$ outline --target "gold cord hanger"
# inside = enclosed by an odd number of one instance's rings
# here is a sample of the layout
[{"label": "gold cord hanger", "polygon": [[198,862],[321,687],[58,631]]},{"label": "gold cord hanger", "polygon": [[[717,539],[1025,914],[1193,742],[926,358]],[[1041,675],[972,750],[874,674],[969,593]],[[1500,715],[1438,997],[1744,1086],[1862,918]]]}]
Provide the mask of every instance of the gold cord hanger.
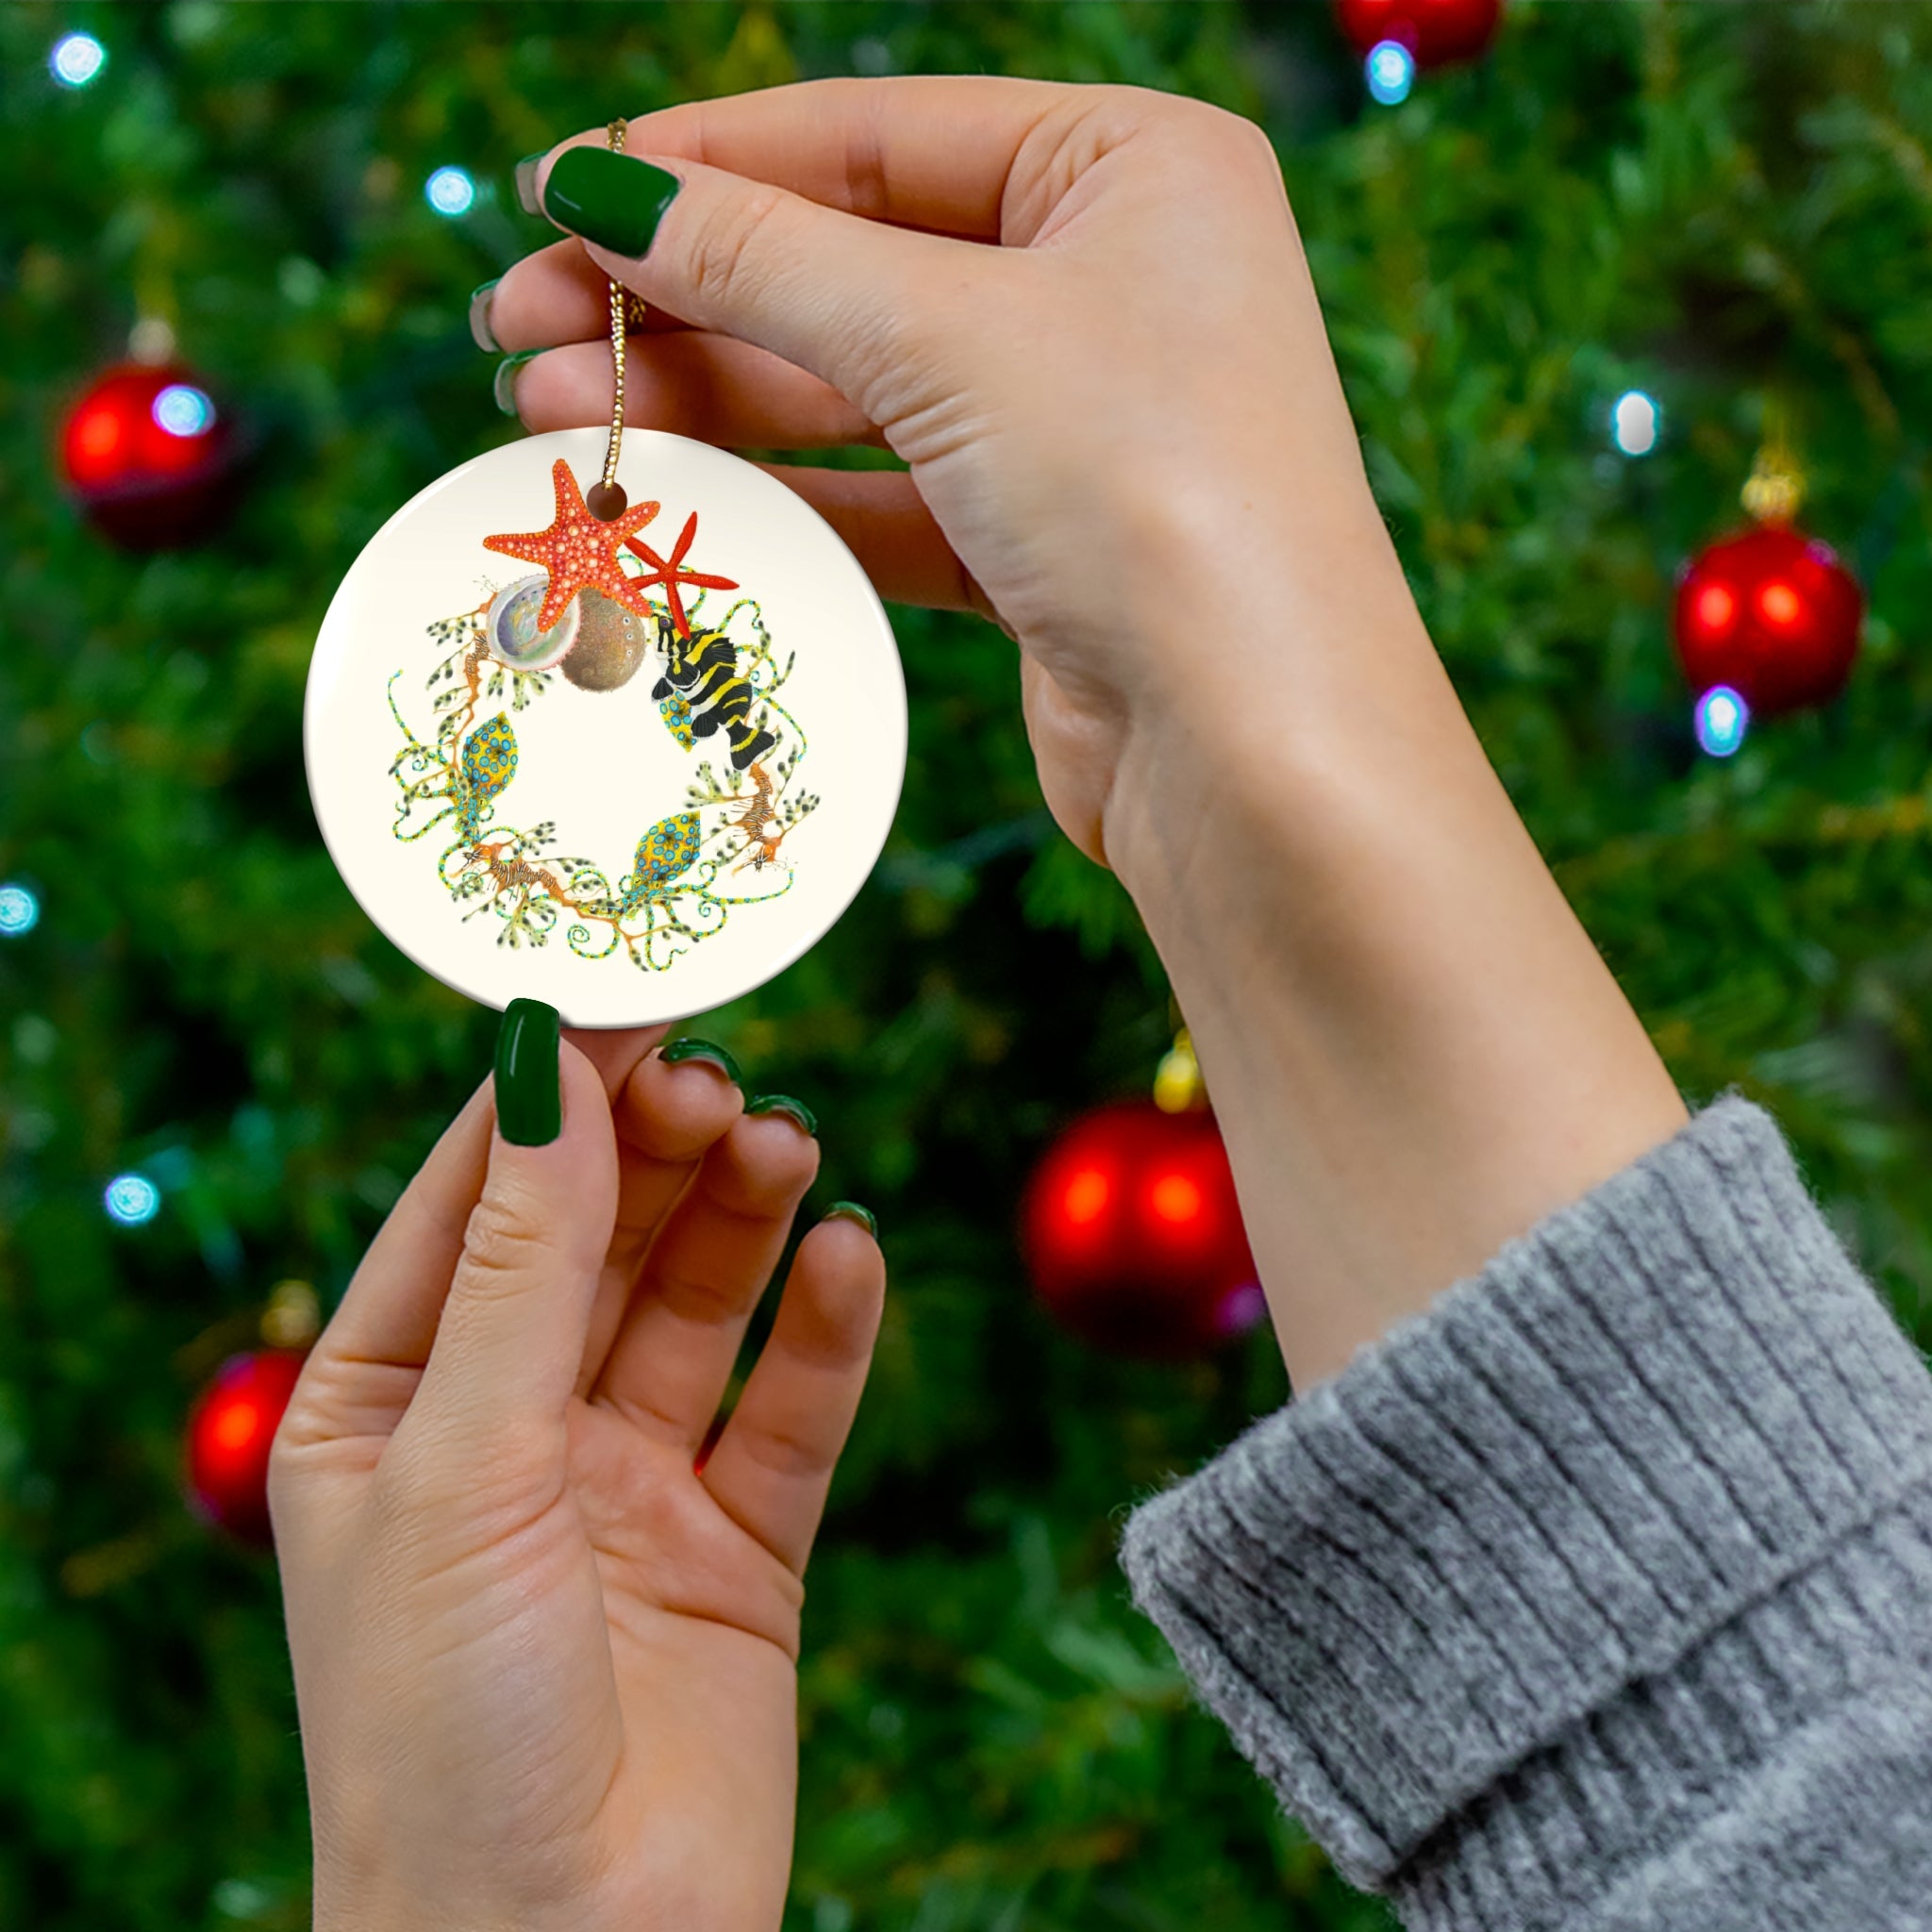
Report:
[{"label": "gold cord hanger", "polygon": [[[643,300],[613,279],[609,282],[610,332],[614,385],[613,411],[601,480],[586,493],[586,507],[598,518],[609,522],[627,508],[627,494],[615,480],[624,425],[627,329],[642,329],[647,310]],[[615,118],[607,126],[607,142],[612,152],[623,153],[627,134],[627,122]]]},{"label": "gold cord hanger", "polygon": [[1740,494],[1742,507],[1755,521],[1783,525],[1793,522],[1805,497],[1805,477],[1792,440],[1790,408],[1783,395],[1774,391],[1765,400],[1761,441],[1750,476]]}]

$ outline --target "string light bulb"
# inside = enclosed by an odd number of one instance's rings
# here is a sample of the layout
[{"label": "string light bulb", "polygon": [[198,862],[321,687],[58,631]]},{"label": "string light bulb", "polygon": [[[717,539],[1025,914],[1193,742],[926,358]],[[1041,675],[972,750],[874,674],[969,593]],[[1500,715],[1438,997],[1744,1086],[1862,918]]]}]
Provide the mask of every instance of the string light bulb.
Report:
[{"label": "string light bulb", "polygon": [[1407,98],[1412,89],[1416,73],[1415,56],[1402,42],[1391,39],[1377,43],[1366,57],[1364,67],[1366,85],[1373,99],[1384,106],[1399,105]]},{"label": "string light bulb", "polygon": [[57,42],[49,56],[49,71],[58,84],[71,90],[79,90],[91,84],[104,69],[107,58],[105,47],[92,34],[73,31]]},{"label": "string light bulb", "polygon": [[468,213],[476,200],[475,185],[471,175],[458,166],[443,166],[434,171],[425,183],[425,193],[430,207],[440,215],[453,219]]},{"label": "string light bulb", "polygon": [[161,1200],[160,1190],[146,1175],[130,1172],[115,1176],[104,1191],[103,1204],[110,1219],[124,1226],[142,1226],[152,1221],[159,1210]]},{"label": "string light bulb", "polygon": [[1611,438],[1617,449],[1625,456],[1635,458],[1649,454],[1656,448],[1661,431],[1661,412],[1655,399],[1642,391],[1633,389],[1619,396],[1611,410]]},{"label": "string light bulb", "polygon": [[41,910],[38,896],[28,888],[15,881],[0,887],[0,937],[19,938],[33,930],[39,922]]},{"label": "string light bulb", "polygon": [[1749,708],[1742,696],[1728,685],[1717,685],[1704,692],[1696,702],[1693,725],[1700,747],[1711,757],[1727,758],[1735,754],[1742,743],[1749,722]]}]

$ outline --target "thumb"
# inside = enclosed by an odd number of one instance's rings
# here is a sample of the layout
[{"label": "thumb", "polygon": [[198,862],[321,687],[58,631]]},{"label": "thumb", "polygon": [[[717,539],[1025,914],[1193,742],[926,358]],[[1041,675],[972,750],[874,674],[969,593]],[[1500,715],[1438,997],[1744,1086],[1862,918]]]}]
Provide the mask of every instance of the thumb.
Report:
[{"label": "thumb", "polygon": [[410,1416],[432,1436],[480,1444],[508,1426],[558,1424],[579,1375],[596,1287],[611,1239],[618,1199],[618,1161],[614,1132],[603,1080],[594,1063],[560,1039],[558,1012],[541,1002],[516,999],[506,1011],[498,1045],[488,1171],[480,1198],[472,1212]]},{"label": "thumb", "polygon": [[906,414],[917,402],[881,398],[882,381],[905,382],[908,361],[951,339],[960,305],[941,295],[957,291],[963,272],[984,276],[996,251],[867,220],[770,185],[675,156],[656,159],[584,143],[563,147],[539,171],[535,194],[543,214],[584,241],[591,257],[609,276],[694,326],[715,330],[768,350],[829,382],[876,423]]}]

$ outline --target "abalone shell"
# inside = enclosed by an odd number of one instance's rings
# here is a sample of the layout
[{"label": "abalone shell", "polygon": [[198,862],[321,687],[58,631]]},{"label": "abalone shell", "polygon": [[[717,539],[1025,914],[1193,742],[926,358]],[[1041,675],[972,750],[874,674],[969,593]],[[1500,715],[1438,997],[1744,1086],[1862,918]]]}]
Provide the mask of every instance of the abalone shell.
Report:
[{"label": "abalone shell", "polygon": [[486,617],[486,635],[490,650],[499,660],[519,671],[532,672],[549,669],[572,650],[580,629],[579,605],[587,591],[573,599],[553,627],[541,632],[535,627],[548,586],[547,575],[540,573],[509,584],[492,600]]}]

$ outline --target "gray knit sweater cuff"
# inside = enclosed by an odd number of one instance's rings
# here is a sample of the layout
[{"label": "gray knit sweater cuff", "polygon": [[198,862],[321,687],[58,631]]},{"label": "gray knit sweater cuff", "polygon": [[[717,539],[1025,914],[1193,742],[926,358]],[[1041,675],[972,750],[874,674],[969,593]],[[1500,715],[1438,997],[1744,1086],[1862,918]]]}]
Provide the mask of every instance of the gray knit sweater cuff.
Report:
[{"label": "gray knit sweater cuff", "polygon": [[1932,1378],[1818,1211],[1770,1114],[1728,1093],[1664,1144],[1500,1251],[1485,1269],[1131,1518],[1123,1556],[1137,1600],[1167,1635],[1207,1703],[1354,1882],[1400,1893],[1412,1923],[1443,1926],[1554,1924],[1574,1887],[1691,1830],[1796,1729],[1844,1704],[1876,1653],[1914,1646],[1932,1579]]}]

